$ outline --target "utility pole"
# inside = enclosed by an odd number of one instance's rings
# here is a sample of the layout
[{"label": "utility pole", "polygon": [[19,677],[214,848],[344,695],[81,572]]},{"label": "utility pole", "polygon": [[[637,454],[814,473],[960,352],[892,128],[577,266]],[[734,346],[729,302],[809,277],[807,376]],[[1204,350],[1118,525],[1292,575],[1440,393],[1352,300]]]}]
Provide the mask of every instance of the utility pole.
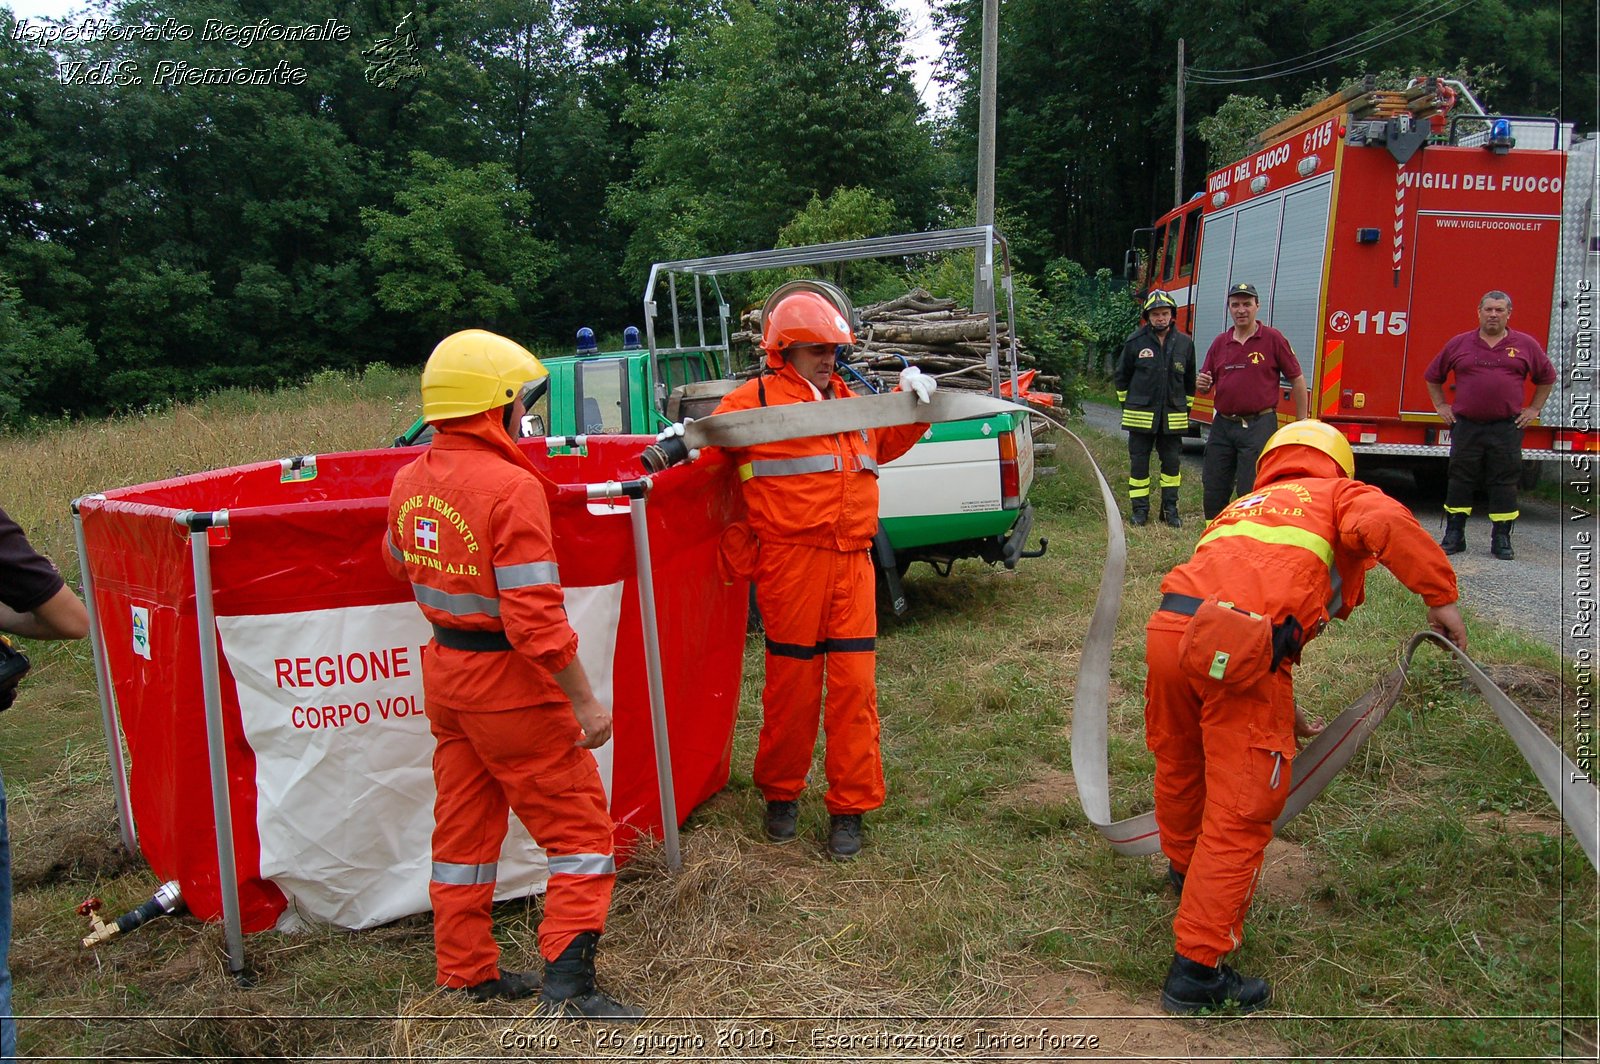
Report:
[{"label": "utility pole", "polygon": [[[998,0],[983,0],[978,138],[976,225],[987,226],[994,224],[995,109],[996,104]],[[974,294],[973,309],[982,313],[991,311],[995,308],[983,283],[981,257],[975,252]]]},{"label": "utility pole", "polygon": [[1185,40],[1180,38],[1177,44],[1176,121],[1175,143],[1174,196],[1174,206],[1180,206],[1183,201],[1184,142],[1185,82]]}]

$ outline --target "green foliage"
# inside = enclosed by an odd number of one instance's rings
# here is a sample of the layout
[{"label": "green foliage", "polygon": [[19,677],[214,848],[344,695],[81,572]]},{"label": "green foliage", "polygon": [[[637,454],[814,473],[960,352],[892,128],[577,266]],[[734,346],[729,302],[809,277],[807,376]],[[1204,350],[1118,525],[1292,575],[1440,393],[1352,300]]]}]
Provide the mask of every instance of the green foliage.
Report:
[{"label": "green foliage", "polygon": [[723,18],[708,20],[700,34],[682,44],[683,73],[629,112],[635,122],[649,129],[636,144],[638,165],[631,178],[612,189],[613,216],[633,230],[625,265],[627,273],[641,277],[652,261],[774,246],[780,229],[815,196],[827,197],[838,188],[861,187],[892,205],[895,228],[920,229],[932,218],[932,152],[927,135],[918,125],[919,107],[911,81],[900,65],[900,18],[885,0],[863,0],[822,4],[791,0],[732,0]]},{"label": "green foliage", "polygon": [[[892,234],[895,222],[892,204],[866,188],[840,188],[825,197],[816,194],[779,232],[775,247],[784,248],[853,240]],[[798,267],[774,271],[759,271],[750,275],[748,287],[751,298],[764,298],[764,294],[787,280],[812,277],[831,281],[848,294],[857,306],[904,293],[900,273],[893,265],[876,259],[852,263],[837,263],[822,267]]]},{"label": "green foliage", "polygon": [[1044,279],[1045,289],[1062,322],[1062,332],[1081,342],[1080,361],[1072,364],[1072,369],[1090,378],[1103,377],[1123,343],[1139,323],[1139,305],[1130,286],[1105,268],[1097,270],[1092,277],[1075,260],[1057,259],[1047,267]]},{"label": "green foliage", "polygon": [[76,383],[89,378],[95,365],[95,351],[78,326],[61,326],[47,313],[27,306],[14,286],[0,272],[0,425],[19,423],[25,414],[43,411],[60,412],[62,397],[71,393]]},{"label": "green foliage", "polygon": [[509,169],[495,162],[462,169],[418,151],[412,155],[412,179],[408,187],[396,193],[394,213],[365,207],[360,216],[370,235],[363,247],[378,277],[376,297],[384,309],[415,315],[424,326],[443,333],[472,325],[514,333],[522,332],[526,318],[523,309],[553,265],[551,245],[535,238],[516,221],[530,209],[530,194],[513,188]]},{"label": "green foliage", "polygon": [[[1218,169],[1248,153],[1261,132],[1300,110],[1314,101],[1307,100],[1298,105],[1286,105],[1276,95],[1271,101],[1255,96],[1230,94],[1224,102],[1196,124],[1197,135],[1207,145],[1207,169]],[[1320,90],[1310,90],[1318,98],[1328,95]]]},{"label": "green foliage", "polygon": [[[651,261],[853,234],[918,231],[972,217],[979,0],[942,0],[937,9],[956,106],[930,122],[904,62],[905,28],[892,0],[502,0],[412,8],[307,0],[286,7],[249,0],[109,0],[95,10],[113,26],[338,22],[348,41],[67,40],[47,49],[18,35],[11,11],[0,7],[0,269],[10,285],[0,420],[142,408],[215,387],[271,387],[325,368],[417,363],[444,330],[495,322],[537,345],[587,324],[608,335],[638,321],[638,296]],[[1378,2],[1190,7],[1095,0],[1007,0],[999,37],[998,211],[1018,268],[1042,279],[1063,256],[1095,268],[1118,264],[1129,234],[1172,204],[1173,62],[1177,37],[1187,40],[1191,68],[1214,70],[1265,64],[1343,41],[1393,17]],[[1386,84],[1412,72],[1461,74],[1490,106],[1512,113],[1559,113],[1585,131],[1595,128],[1595,76],[1582,7],[1529,0],[1479,0],[1469,16],[1457,12],[1350,61],[1238,86],[1188,85],[1189,190],[1199,179],[1201,137],[1247,137],[1272,104],[1231,104],[1230,88],[1284,101],[1375,69]],[[305,79],[264,85],[154,84],[161,63],[195,69],[284,65]],[[415,76],[377,85],[361,54],[409,18]],[[141,82],[101,85],[60,75],[122,62]],[[886,274],[852,268],[841,275],[860,302],[875,297]],[[1071,361],[1075,333],[1063,325],[1039,341],[1048,358]]]}]

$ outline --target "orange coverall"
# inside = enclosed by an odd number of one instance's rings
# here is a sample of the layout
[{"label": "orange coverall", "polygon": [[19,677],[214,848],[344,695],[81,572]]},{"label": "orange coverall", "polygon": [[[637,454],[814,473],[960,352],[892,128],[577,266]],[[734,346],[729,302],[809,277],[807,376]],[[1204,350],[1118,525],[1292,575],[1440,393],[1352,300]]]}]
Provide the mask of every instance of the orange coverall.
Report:
[{"label": "orange coverall", "polygon": [[[804,789],[821,717],[825,738],[826,807],[834,815],[861,813],[881,807],[885,796],[875,685],[875,584],[869,549],[878,524],[878,466],[906,453],[927,429],[926,423],[767,443],[727,452],[738,471],[755,543],[742,545],[758,557],[735,559],[732,568],[755,579],[757,603],[767,632],[762,724],[753,771],[753,779],[768,801],[795,800]],[[725,397],[714,413],[853,396],[837,373],[822,394],[786,364],[781,370],[746,382]]]},{"label": "orange coverall", "polygon": [[392,573],[409,581],[425,617],[447,637],[476,632],[481,639],[502,641],[500,649],[456,649],[432,639],[421,655],[426,710],[436,743],[433,768],[437,791],[430,896],[434,914],[438,985],[468,987],[500,975],[490,910],[509,806],[548,855],[549,876],[538,944],[545,959],[554,960],[581,931],[603,931],[615,877],[612,822],[596,764],[589,751],[574,746],[582,734],[569,700],[552,677],[577,656],[577,637],[566,619],[551,530],[548,494],[556,489],[514,446],[492,412],[439,422],[430,449],[396,474],[389,503],[385,553]]},{"label": "orange coverall", "polygon": [[[1146,743],[1156,758],[1155,813],[1163,850],[1178,873],[1187,873],[1174,926],[1177,954],[1211,967],[1242,942],[1243,924],[1274,822],[1287,800],[1295,751],[1293,686],[1289,660],[1250,686],[1226,685],[1181,664],[1178,645],[1193,618],[1159,609],[1147,623]],[[1456,602],[1456,577],[1445,556],[1407,510],[1374,487],[1339,476],[1333,460],[1305,446],[1272,450],[1262,457],[1253,491],[1228,506],[1204,531],[1193,557],[1167,574],[1160,591],[1204,599],[1211,594],[1280,623],[1292,615],[1304,628],[1306,642],[1332,617],[1344,619],[1364,598],[1364,574],[1379,560],[1430,607]]]}]

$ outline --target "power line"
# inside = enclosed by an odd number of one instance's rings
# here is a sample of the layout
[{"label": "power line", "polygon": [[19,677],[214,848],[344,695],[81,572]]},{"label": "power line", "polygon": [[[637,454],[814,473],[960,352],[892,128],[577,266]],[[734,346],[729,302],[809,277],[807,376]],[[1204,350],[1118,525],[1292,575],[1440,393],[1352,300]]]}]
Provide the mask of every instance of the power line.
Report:
[{"label": "power line", "polygon": [[[1369,26],[1342,40],[1308,52],[1296,57],[1248,67],[1220,69],[1189,67],[1188,71],[1209,76],[1222,76],[1248,73],[1268,70],[1273,67],[1290,66],[1319,57],[1324,53],[1340,49],[1359,42],[1361,38],[1379,35],[1403,16],[1397,15],[1375,25]],[[1432,12],[1426,10],[1409,14],[1408,23],[1413,22]],[[1440,0],[1445,5],[1455,0]]]},{"label": "power line", "polygon": [[1226,85],[1257,81],[1289,76],[1332,64],[1341,60],[1361,55],[1401,36],[1413,29],[1421,29],[1444,18],[1474,5],[1479,0],[1466,0],[1454,10],[1443,12],[1413,27],[1408,24],[1396,28],[1382,37],[1357,47],[1353,47],[1343,52],[1297,67],[1262,75],[1234,78],[1215,78],[1202,75],[1190,77],[1186,74],[1186,79],[1200,84]]}]

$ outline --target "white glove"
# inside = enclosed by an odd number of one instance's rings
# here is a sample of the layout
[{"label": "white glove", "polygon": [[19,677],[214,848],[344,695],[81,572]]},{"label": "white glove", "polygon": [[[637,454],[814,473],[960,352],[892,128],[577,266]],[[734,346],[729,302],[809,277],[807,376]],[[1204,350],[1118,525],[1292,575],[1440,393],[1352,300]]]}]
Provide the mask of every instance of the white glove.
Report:
[{"label": "white glove", "polygon": [[[695,418],[686,418],[681,421],[669,425],[656,435],[657,442],[665,441],[675,437],[684,437],[686,425],[692,422]],[[693,461],[697,459],[700,453],[699,449],[693,449],[688,452],[687,461]]]},{"label": "white glove", "polygon": [[923,373],[917,366],[908,366],[900,373],[898,385],[901,392],[914,392],[920,404],[930,403],[932,394],[937,388],[936,378]]}]

